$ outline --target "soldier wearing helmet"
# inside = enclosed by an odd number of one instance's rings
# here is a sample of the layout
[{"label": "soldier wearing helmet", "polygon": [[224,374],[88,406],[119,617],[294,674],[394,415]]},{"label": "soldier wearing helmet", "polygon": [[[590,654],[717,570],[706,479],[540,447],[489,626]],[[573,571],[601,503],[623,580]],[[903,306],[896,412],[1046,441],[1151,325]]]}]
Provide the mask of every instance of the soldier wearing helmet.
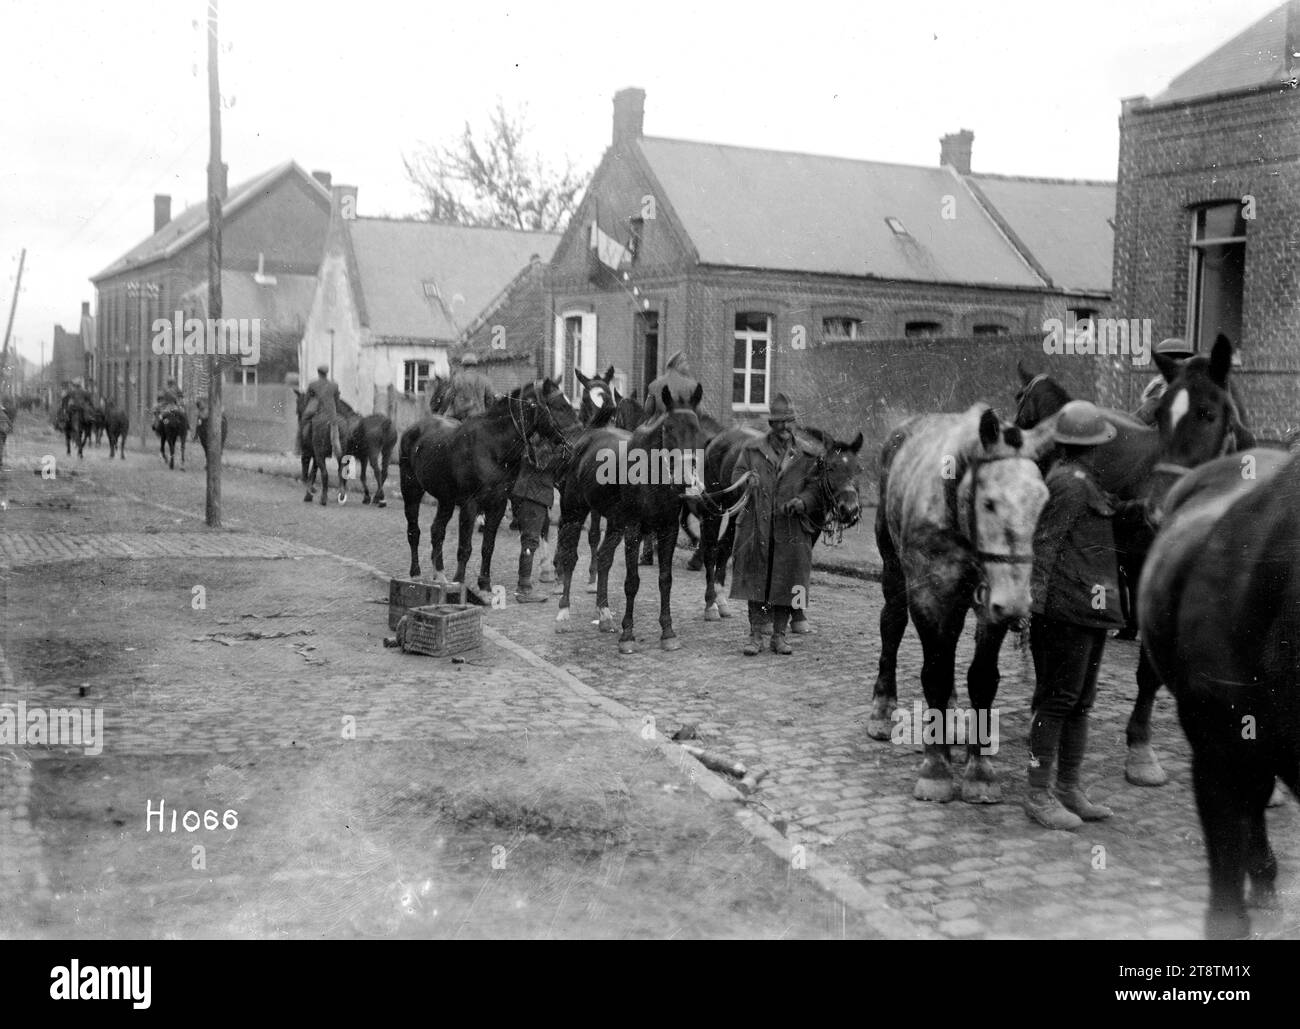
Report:
[{"label": "soldier wearing helmet", "polygon": [[1122,626],[1113,520],[1121,507],[1099,487],[1093,465],[1095,447],[1116,437],[1117,430],[1091,402],[1074,400],[1061,409],[1053,434],[1062,454],[1045,477],[1050,495],[1036,526],[1033,548],[1034,560],[1031,583],[1031,644],[1036,676],[1030,735],[1029,790],[1025,803],[1026,813],[1043,827],[1074,830],[1085,822],[1110,817],[1111,809],[1088,800],[1079,779],[1086,746],[1089,712],[1095,700],[1098,673],[1109,629]]},{"label": "soldier wearing helmet", "polygon": [[[1143,390],[1139,407],[1132,414],[1145,425],[1155,426],[1160,402],[1166,390],[1167,382],[1163,375],[1155,375]],[[1229,377],[1228,390],[1231,401],[1232,413],[1230,428],[1239,450],[1253,445],[1253,438],[1247,425],[1244,406],[1237,390],[1235,378]],[[1172,337],[1161,341],[1154,350],[1158,354],[1162,354],[1176,362],[1178,367],[1194,355],[1194,351],[1184,339]]]}]

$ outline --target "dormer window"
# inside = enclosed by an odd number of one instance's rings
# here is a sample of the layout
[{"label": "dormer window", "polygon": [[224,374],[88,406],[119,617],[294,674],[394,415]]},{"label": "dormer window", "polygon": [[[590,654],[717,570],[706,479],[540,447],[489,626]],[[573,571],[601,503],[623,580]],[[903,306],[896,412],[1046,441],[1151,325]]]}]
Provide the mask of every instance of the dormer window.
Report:
[{"label": "dormer window", "polygon": [[425,280],[422,282],[423,294],[426,300],[441,300],[440,292],[436,283],[432,280]]},{"label": "dormer window", "polygon": [[895,235],[902,236],[910,235],[899,218],[890,216],[885,219],[888,226]]}]

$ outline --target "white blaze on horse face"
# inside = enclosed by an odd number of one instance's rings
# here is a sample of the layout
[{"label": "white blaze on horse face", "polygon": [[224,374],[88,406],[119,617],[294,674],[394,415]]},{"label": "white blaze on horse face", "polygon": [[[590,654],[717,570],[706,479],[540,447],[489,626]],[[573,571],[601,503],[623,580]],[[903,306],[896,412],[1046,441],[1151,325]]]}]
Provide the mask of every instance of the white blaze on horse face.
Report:
[{"label": "white blaze on horse face", "polygon": [[605,404],[606,397],[603,390],[593,390],[590,394],[590,399],[593,407],[597,409],[602,409]]},{"label": "white blaze on horse face", "polygon": [[[1027,557],[1032,555],[1033,536],[1038,518],[1048,498],[1048,491],[1035,464],[1028,459],[1011,458],[988,463],[978,470],[975,514],[979,549],[990,554]],[[987,584],[986,613],[995,620],[1011,620],[1028,617],[1030,610],[1030,587],[1032,564],[1028,562],[981,561]]]},{"label": "white blaze on horse face", "polygon": [[1188,391],[1184,388],[1179,390],[1171,402],[1169,413],[1171,430],[1175,428],[1189,410],[1190,402]]}]

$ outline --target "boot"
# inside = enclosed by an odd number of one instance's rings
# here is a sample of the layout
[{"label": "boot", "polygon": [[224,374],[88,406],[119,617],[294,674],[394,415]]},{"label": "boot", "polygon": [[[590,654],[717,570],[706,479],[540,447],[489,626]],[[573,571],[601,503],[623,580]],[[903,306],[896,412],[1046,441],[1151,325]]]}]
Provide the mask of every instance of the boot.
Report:
[{"label": "boot", "polygon": [[763,638],[761,633],[756,630],[751,630],[751,636],[744,646],[742,653],[746,656],[755,656],[759,654],[763,646]]},{"label": "boot", "polygon": [[790,627],[791,632],[795,634],[815,634],[816,630],[811,625],[806,617],[792,620]]},{"label": "boot", "polygon": [[1113,810],[1104,805],[1092,803],[1087,797],[1083,790],[1077,786],[1064,787],[1059,784],[1054,793],[1065,809],[1085,821],[1100,821],[1112,817]]},{"label": "boot", "polygon": [[774,631],[770,644],[771,651],[776,654],[783,655],[789,655],[793,654],[793,649],[788,642],[785,633]]},{"label": "boot", "polygon": [[1029,817],[1043,827],[1056,830],[1076,830],[1083,824],[1082,818],[1066,809],[1056,795],[1046,788],[1037,788],[1031,787],[1024,802],[1024,808]]},{"label": "boot", "polygon": [[534,591],[530,582],[528,583],[520,582],[514,595],[516,603],[521,604],[542,603],[547,601],[548,597]]}]

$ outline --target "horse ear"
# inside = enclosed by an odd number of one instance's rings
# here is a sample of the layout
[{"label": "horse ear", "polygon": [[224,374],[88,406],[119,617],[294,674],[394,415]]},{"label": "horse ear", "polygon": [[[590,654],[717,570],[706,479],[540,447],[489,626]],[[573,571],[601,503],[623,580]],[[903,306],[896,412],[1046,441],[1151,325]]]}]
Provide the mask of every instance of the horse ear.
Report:
[{"label": "horse ear", "polygon": [[703,387],[701,383],[697,383],[697,385],[691,396],[690,404],[692,408],[698,408],[703,396]]},{"label": "horse ear", "polygon": [[1221,333],[1217,337],[1211,351],[1208,373],[1211,379],[1222,388],[1226,388],[1227,379],[1231,369],[1233,348],[1231,343],[1225,335]]},{"label": "horse ear", "polygon": [[1032,381],[1035,376],[1024,368],[1022,360],[1017,359],[1017,371],[1023,385],[1027,385]]},{"label": "horse ear", "polygon": [[852,453],[857,454],[863,445],[864,441],[864,435],[860,430],[853,441],[848,445],[847,449]]},{"label": "horse ear", "polygon": [[1159,370],[1167,383],[1173,382],[1180,370],[1180,363],[1166,355],[1157,353],[1152,355]]},{"label": "horse ear", "polygon": [[991,409],[986,409],[981,416],[979,426],[979,434],[981,445],[988,450],[1001,437],[1000,424],[996,413]]},{"label": "horse ear", "polygon": [[666,384],[662,390],[662,399],[664,404],[665,410],[672,410],[673,406],[673,398],[669,388]]},{"label": "horse ear", "polygon": [[603,376],[604,381],[608,384],[611,383],[615,373],[615,369],[613,365],[609,365]]},{"label": "horse ear", "polygon": [[585,389],[589,387],[590,381],[580,369],[574,368],[574,375],[581,386]]}]

